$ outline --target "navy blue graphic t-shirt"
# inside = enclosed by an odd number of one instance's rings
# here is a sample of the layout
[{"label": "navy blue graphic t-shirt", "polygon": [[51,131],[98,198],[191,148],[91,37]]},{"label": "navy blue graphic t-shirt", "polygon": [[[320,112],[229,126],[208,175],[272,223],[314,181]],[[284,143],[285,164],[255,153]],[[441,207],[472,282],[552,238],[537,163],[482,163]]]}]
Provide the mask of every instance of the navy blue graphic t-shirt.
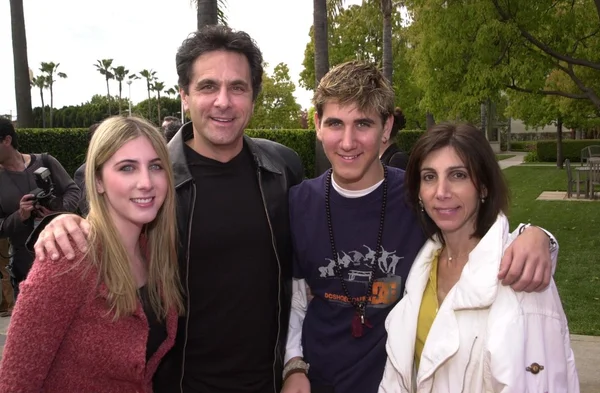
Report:
[{"label": "navy blue graphic t-shirt", "polygon": [[[331,187],[331,211],[333,228],[338,255],[333,257],[328,232],[325,205],[325,175],[304,182],[290,190],[290,216],[295,258],[294,263],[295,278],[305,278],[314,297],[309,304],[303,326],[302,339],[304,359],[310,364],[309,378],[314,386],[333,386],[336,393],[376,393],[383,374],[386,358],[386,334],[384,323],[388,314],[403,295],[405,282],[412,264],[425,239],[416,217],[407,205],[403,183],[404,171],[394,168],[388,168],[388,192],[381,252],[380,257],[376,259],[377,236],[380,223],[383,184],[367,195],[359,198],[344,198]],[[342,273],[351,297],[365,297],[373,263],[377,264],[371,299],[366,310],[366,317],[374,328],[364,328],[363,336],[354,338],[350,327],[356,311],[346,298],[339,279],[333,270],[337,260],[343,267]]]}]

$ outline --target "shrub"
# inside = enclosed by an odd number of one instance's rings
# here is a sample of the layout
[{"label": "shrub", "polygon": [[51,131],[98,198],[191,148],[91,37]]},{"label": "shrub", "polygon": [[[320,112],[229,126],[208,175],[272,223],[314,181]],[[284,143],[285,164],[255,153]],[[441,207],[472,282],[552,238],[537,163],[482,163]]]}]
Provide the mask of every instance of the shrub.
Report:
[{"label": "shrub", "polygon": [[[577,162],[581,161],[581,150],[586,147],[592,145],[600,145],[600,140],[566,140],[562,142],[563,152],[563,160],[568,158],[572,162]],[[556,162],[557,158],[557,141],[537,141],[537,152],[540,161],[547,162]]]},{"label": "shrub", "polygon": [[401,130],[396,137],[396,141],[398,145],[401,150],[409,153],[416,142],[426,131],[420,130]]},{"label": "shrub", "polygon": [[537,151],[534,150],[527,153],[524,158],[524,162],[529,162],[527,163],[534,162],[540,162]]},{"label": "shrub", "polygon": [[[40,153],[47,152],[56,158],[63,166],[72,177],[77,168],[85,161],[89,140],[87,128],[62,129],[58,128],[50,129],[18,129],[20,150],[27,153]],[[306,177],[314,177],[315,152],[315,132],[311,130],[301,130],[246,130],[247,134],[252,137],[263,138],[278,142],[291,148],[298,153],[303,163]]]}]

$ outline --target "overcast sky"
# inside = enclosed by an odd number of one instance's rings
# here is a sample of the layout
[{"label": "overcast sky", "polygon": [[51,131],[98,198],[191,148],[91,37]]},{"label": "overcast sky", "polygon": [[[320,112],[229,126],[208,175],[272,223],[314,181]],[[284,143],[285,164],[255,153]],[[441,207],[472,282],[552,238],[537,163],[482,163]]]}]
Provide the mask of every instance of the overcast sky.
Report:
[{"label": "overcast sky", "polygon": [[[175,57],[176,50],[186,36],[196,28],[196,12],[190,0],[104,0],[100,2],[76,0],[24,0],[29,66],[37,76],[42,61],[60,63],[59,71],[66,73],[69,78],[58,80],[54,86],[54,106],[77,105],[90,99],[93,94],[106,94],[105,80],[94,67],[97,59],[114,58],[113,66],[123,65],[133,73],[146,68],[155,70],[158,77],[168,88],[176,84]],[[256,40],[271,68],[283,61],[289,66],[292,78],[297,87],[296,96],[303,108],[309,108],[311,94],[297,86],[308,37],[309,29],[312,24],[313,0],[227,0],[227,13],[229,25],[234,29],[246,31]],[[3,60],[0,64],[0,114],[16,114],[9,1],[0,1],[0,50]],[[132,102],[137,103],[147,97],[144,80],[133,81],[131,92]],[[32,107],[41,106],[39,89],[32,90]],[[111,95],[117,94],[117,83],[111,80]],[[128,97],[128,86],[123,84],[123,96]],[[347,4],[360,3],[360,0],[348,0]],[[49,104],[49,93],[45,102]]]}]

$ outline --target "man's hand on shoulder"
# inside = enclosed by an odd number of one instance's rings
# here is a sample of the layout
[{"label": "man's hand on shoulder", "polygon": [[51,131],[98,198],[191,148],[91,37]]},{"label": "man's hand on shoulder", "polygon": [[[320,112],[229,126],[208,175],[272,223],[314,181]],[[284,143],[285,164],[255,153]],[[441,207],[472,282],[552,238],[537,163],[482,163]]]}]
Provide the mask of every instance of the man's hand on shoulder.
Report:
[{"label": "man's hand on shoulder", "polygon": [[72,260],[75,256],[75,251],[71,242],[71,238],[77,248],[82,252],[86,252],[88,244],[87,237],[89,234],[89,224],[86,220],[75,214],[64,214],[56,218],[49,223],[40,234],[35,244],[34,249],[38,260],[43,261],[48,255],[52,260],[56,260],[60,257],[59,249],[64,254],[67,259]]},{"label": "man's hand on shoulder", "polygon": [[550,241],[548,236],[542,229],[532,226],[528,226],[514,241],[507,249],[502,259],[500,270],[498,277],[502,282],[503,285],[510,285],[515,291],[520,292],[524,291],[529,292],[540,292],[547,288],[550,282],[552,271],[552,263],[550,249]]}]

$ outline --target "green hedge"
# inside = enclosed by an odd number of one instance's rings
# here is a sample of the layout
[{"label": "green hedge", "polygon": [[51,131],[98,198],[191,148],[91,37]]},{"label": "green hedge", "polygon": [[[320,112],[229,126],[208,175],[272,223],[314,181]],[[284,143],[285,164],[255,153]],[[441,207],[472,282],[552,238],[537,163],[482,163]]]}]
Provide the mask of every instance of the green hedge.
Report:
[{"label": "green hedge", "polygon": [[[592,145],[600,145],[600,140],[587,140],[567,140],[562,142],[563,152],[563,159],[568,159],[572,162],[581,162],[581,150],[586,147]],[[557,141],[538,141],[536,145],[537,154],[539,161],[546,162],[556,162],[557,158]]]},{"label": "green hedge", "polygon": [[305,174],[306,177],[310,178],[314,177],[315,169],[315,144],[316,134],[314,130],[299,129],[295,130],[267,130],[254,129],[245,131],[246,135],[256,138],[261,138],[271,140],[282,144],[289,147],[297,152],[303,162]]},{"label": "green hedge", "polygon": [[[537,141],[511,141],[510,144],[510,151],[523,152],[527,152],[535,150]],[[506,151],[506,146],[505,149]]]},{"label": "green hedge", "polygon": [[[57,129],[18,129],[20,148],[22,152],[38,153],[47,152],[53,155],[65,168],[69,174],[73,175],[76,169],[84,162],[88,144],[88,135],[87,128]],[[314,130],[297,129],[293,130],[268,130],[253,129],[245,131],[248,136],[267,139],[278,142],[295,150],[299,155],[304,165],[306,177],[314,177],[315,155],[315,141],[316,135]],[[396,139],[399,146],[402,150],[409,152],[415,143],[425,131],[413,130],[401,130]]]}]

